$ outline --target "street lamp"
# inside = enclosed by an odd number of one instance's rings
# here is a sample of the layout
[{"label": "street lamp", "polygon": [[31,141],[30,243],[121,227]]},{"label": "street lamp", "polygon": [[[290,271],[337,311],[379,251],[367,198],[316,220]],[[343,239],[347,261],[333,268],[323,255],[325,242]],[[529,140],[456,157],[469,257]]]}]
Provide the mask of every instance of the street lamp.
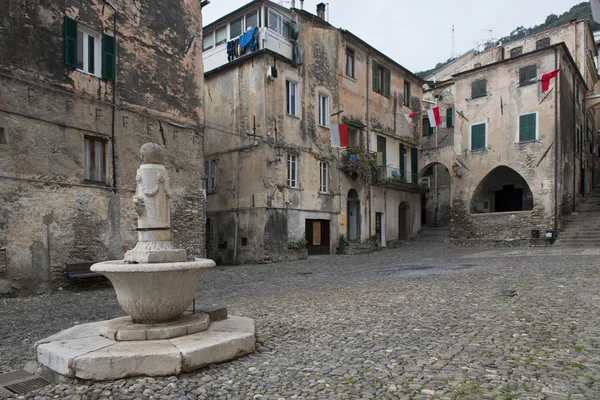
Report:
[{"label": "street lamp", "polygon": [[457,163],[455,163],[452,165],[452,169],[453,171],[455,176],[459,178],[463,177],[462,176],[462,170],[461,166]]}]

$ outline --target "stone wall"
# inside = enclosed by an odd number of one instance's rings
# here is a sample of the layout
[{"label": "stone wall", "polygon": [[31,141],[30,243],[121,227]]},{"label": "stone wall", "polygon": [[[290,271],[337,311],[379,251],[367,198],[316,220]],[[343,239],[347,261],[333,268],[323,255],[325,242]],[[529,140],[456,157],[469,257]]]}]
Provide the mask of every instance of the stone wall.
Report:
[{"label": "stone wall", "polygon": [[[131,200],[134,193],[136,171],[140,162],[138,153],[142,143],[155,142],[164,148],[171,180],[174,239],[177,244],[188,249],[190,258],[204,253],[202,129],[198,125],[203,118],[202,105],[201,11],[199,4],[178,0],[170,3],[121,1],[117,13],[117,83],[65,65],[63,58],[63,20],[65,16],[76,20],[79,26],[99,34],[114,35],[114,10],[102,0],[83,2],[67,0],[60,8],[41,0],[29,2],[10,1],[0,16],[0,120],[7,141],[0,146],[0,247],[6,249],[8,270],[0,275],[0,295],[38,293],[65,284],[61,266],[67,261],[119,259],[136,241],[136,219]],[[103,143],[105,178],[92,182],[85,179],[85,143],[89,138]]]}]

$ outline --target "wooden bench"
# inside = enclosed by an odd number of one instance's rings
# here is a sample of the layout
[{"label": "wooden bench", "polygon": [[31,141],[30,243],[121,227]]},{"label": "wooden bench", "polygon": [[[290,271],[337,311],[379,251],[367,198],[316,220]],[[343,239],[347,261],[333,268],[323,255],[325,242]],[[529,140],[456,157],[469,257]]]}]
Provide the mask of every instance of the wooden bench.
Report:
[{"label": "wooden bench", "polygon": [[90,271],[91,266],[96,263],[101,261],[81,261],[77,262],[64,262],[64,271],[67,276],[69,283],[68,288],[73,284],[77,284],[80,280],[85,279],[91,278],[102,277],[103,275],[97,272]]}]

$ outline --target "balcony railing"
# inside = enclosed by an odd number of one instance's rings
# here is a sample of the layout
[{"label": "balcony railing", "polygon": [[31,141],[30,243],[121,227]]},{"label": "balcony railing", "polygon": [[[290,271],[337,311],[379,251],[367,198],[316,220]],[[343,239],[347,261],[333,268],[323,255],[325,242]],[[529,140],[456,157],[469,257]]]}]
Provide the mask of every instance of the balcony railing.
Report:
[{"label": "balcony railing", "polygon": [[358,147],[347,147],[343,152],[341,158],[340,168],[344,171],[351,173],[356,171],[361,165],[375,169],[377,162],[377,153],[366,151],[368,150]]},{"label": "balcony railing", "polygon": [[376,169],[373,179],[373,185],[400,190],[419,191],[420,193],[421,189],[418,183],[418,171],[409,171],[388,165],[379,165]]}]

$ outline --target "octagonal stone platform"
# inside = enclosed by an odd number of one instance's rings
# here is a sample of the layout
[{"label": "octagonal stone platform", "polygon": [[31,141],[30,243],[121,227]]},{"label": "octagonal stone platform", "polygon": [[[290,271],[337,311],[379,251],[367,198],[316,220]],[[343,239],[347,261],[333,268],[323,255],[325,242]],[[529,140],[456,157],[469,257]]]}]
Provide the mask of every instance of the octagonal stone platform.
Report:
[{"label": "octagonal stone platform", "polygon": [[141,324],[134,324],[131,317],[127,316],[118,318],[108,321],[100,330],[100,334],[106,338],[118,341],[135,341],[152,340],[169,339],[197,333],[206,330],[210,324],[210,318],[208,314],[201,313],[190,315],[184,315],[174,322],[147,325]]},{"label": "octagonal stone platform", "polygon": [[209,328],[201,332],[164,340],[116,341],[102,336],[101,332],[110,321],[104,321],[75,326],[36,343],[38,363],[66,377],[100,381],[135,376],[167,376],[195,370],[210,364],[223,362],[249,354],[254,351],[255,337],[254,321],[249,318],[230,316],[226,320],[210,323]]}]

